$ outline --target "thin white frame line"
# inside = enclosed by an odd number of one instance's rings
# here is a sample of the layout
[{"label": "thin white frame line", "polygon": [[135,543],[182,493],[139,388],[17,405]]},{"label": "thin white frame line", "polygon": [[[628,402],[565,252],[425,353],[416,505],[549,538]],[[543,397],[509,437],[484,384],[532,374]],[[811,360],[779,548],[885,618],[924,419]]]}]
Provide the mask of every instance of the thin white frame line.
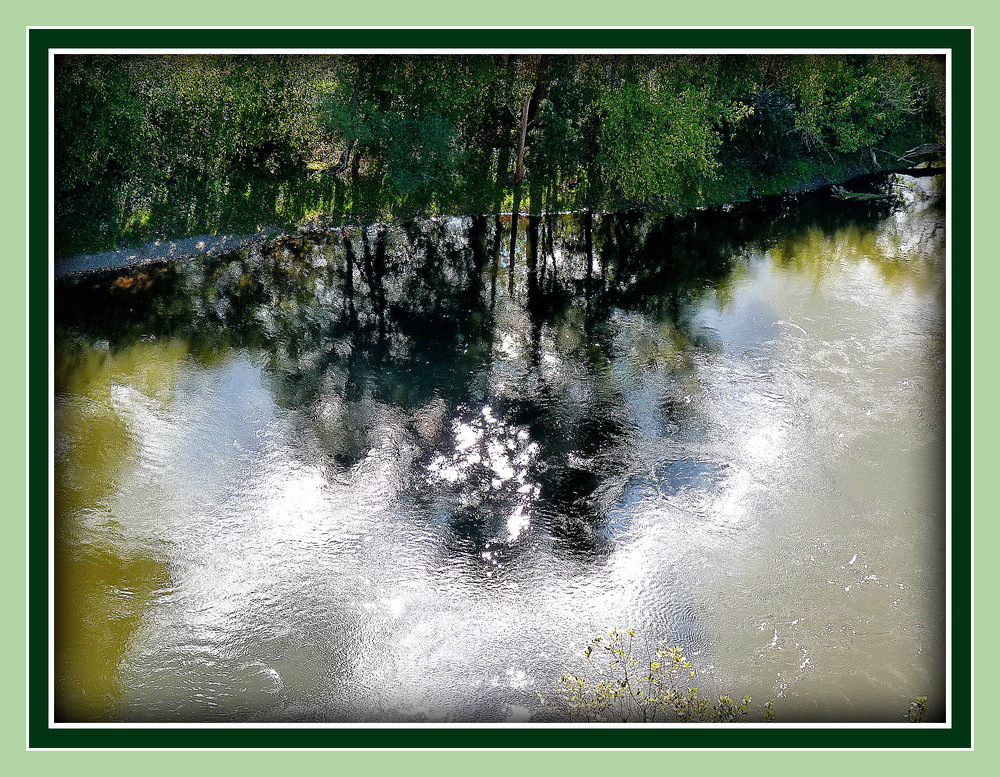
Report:
[{"label": "thin white frame line", "polygon": [[[187,55],[191,56],[234,55],[271,55],[288,54],[296,56],[329,56],[359,54],[412,54],[432,56],[438,54],[489,56],[495,54],[536,54],[547,53],[571,56],[622,54],[641,56],[682,56],[696,54],[741,56],[775,54],[792,56],[812,54],[829,55],[858,55],[858,50],[839,48],[790,48],[786,47],[725,49],[641,48],[607,48],[596,52],[591,48],[515,47],[501,48],[457,48],[344,47],[289,49],[244,47],[222,48],[199,48],[167,47],[152,49],[134,48],[73,47],[49,49],[50,55],[115,55],[136,56]],[[901,49],[897,48],[876,49],[865,49],[862,55],[939,55],[950,56],[950,48]]]}]

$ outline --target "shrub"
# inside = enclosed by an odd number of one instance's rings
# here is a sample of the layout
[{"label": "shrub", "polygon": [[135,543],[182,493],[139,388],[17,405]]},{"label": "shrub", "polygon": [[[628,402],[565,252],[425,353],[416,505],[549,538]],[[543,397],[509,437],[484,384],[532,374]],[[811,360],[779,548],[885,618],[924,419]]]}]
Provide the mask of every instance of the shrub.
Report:
[{"label": "shrub", "polygon": [[[607,635],[594,638],[582,654],[595,667],[592,677],[569,673],[562,676],[548,699],[539,692],[540,703],[559,717],[578,722],[699,722],[722,723],[746,722],[751,713],[752,698],[748,695],[737,701],[726,694],[717,698],[703,697],[693,683],[697,673],[681,649],[661,640],[652,658],[642,661],[634,655],[635,632],[612,630]],[[759,710],[759,719],[767,723],[773,719],[773,705],[768,701]]]},{"label": "shrub", "polygon": [[908,710],[904,716],[909,722],[918,723],[923,722],[928,711],[927,696],[920,696],[914,701],[910,702]]}]

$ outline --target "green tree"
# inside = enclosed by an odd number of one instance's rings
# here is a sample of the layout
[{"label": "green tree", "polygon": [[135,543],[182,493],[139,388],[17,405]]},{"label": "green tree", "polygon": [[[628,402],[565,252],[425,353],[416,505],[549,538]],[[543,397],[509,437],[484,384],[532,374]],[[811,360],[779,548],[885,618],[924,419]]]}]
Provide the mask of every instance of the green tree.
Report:
[{"label": "green tree", "polygon": [[887,165],[912,146],[943,138],[945,101],[943,59],[931,56],[793,55],[717,56],[545,55],[145,56],[60,55],[55,62],[57,252],[87,240],[98,244],[327,219],[336,223],[348,214],[362,220],[440,213],[464,214],[575,208],[677,211],[709,203],[731,202],[825,180],[833,182]]}]

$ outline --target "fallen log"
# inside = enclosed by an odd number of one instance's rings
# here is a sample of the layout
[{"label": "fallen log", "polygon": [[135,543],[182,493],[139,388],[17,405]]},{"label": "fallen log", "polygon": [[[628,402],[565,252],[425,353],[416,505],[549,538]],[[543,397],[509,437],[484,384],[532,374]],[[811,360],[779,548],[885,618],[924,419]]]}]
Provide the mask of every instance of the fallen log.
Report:
[{"label": "fallen log", "polygon": [[944,174],[946,170],[945,166],[937,167],[914,167],[903,169],[890,171],[892,172],[912,177],[924,177]]},{"label": "fallen log", "polygon": [[942,145],[934,143],[924,143],[906,152],[899,158],[902,160],[908,160],[919,156],[936,155],[943,155],[946,148]]},{"label": "fallen log", "polygon": [[892,200],[896,199],[896,194],[879,194],[850,192],[838,185],[832,185],[832,196],[838,199],[857,201],[884,200]]}]

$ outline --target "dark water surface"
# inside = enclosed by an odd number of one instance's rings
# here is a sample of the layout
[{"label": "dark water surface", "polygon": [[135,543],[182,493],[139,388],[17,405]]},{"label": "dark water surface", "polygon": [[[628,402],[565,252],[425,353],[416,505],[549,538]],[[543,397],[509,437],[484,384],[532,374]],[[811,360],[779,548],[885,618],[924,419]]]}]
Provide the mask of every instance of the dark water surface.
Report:
[{"label": "dark water surface", "polygon": [[460,218],[357,229],[269,249],[59,283],[56,293],[56,699],[61,719],[129,721],[513,721],[525,719],[565,671],[579,670],[584,643],[610,628],[632,628],[651,643],[664,638],[684,648],[700,670],[701,689],[775,700],[778,721],[899,721],[911,698],[927,694],[939,715],[944,692],[945,217],[931,178],[897,185],[899,204],[842,203],[821,194],[659,221],[633,216],[521,218],[514,263],[509,260],[510,219]]}]

